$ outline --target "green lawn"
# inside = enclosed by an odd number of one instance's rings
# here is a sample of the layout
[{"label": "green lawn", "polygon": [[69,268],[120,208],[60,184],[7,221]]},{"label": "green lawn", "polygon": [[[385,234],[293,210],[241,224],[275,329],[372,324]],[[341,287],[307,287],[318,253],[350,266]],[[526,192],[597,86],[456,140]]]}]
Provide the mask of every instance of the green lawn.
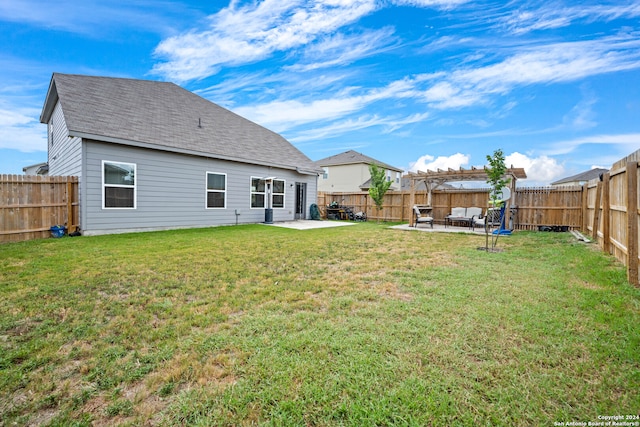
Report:
[{"label": "green lawn", "polygon": [[594,246],[577,242],[570,234],[521,232],[499,240],[500,254],[476,250],[485,243],[483,235],[401,232],[381,224],[366,223],[348,227],[301,231],[256,225],[108,236],[55,239],[0,245],[0,425],[119,425],[430,426],[552,426],[556,423],[599,421],[598,416],[639,414],[640,408],[640,291],[627,284],[624,268]]}]

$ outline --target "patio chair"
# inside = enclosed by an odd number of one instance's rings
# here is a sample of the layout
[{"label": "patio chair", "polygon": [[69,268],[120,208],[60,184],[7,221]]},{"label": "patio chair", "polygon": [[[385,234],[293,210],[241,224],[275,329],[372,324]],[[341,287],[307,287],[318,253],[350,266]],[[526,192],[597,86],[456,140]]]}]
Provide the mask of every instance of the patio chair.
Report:
[{"label": "patio chair", "polygon": [[422,223],[429,224],[430,224],[431,228],[433,228],[433,226],[434,218],[430,216],[424,215],[420,212],[420,210],[417,206],[413,206],[414,213],[415,217],[415,227],[417,228],[418,224]]},{"label": "patio chair", "polygon": [[487,215],[482,215],[482,213],[479,217],[475,217],[472,222],[472,228],[474,231],[476,227],[480,227],[484,229],[487,227],[487,219],[488,219]]},{"label": "patio chair", "polygon": [[471,219],[472,224],[477,218],[482,217],[482,208],[478,207],[468,207],[466,210],[466,216]]},{"label": "patio chair", "polygon": [[489,208],[484,215],[480,214],[480,216],[474,218],[472,222],[472,227],[475,231],[475,227],[481,227],[485,229],[488,227],[500,226],[500,213],[499,209]]}]

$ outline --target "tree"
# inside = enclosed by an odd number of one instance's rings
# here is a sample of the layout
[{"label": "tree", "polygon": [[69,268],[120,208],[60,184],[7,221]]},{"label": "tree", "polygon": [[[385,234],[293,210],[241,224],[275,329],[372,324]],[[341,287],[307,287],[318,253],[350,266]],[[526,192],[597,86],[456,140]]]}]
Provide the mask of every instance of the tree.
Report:
[{"label": "tree", "polygon": [[378,213],[378,218],[383,207],[382,205],[385,194],[391,186],[392,182],[387,180],[384,168],[379,167],[374,164],[369,164],[369,170],[371,177],[371,184],[369,188],[369,194],[376,205]]},{"label": "tree", "polygon": [[[510,182],[505,176],[507,170],[504,155],[501,149],[494,150],[493,156],[487,155],[486,157],[490,167],[485,168],[487,173],[488,178],[486,182],[490,185],[490,205],[496,208],[500,207],[499,205],[501,202],[500,196],[504,187]],[[500,233],[498,232],[492,240],[492,249],[495,249]],[[485,250],[489,250],[488,244],[489,236],[489,231],[488,227],[485,227],[486,239],[486,245]],[[504,222],[504,217],[500,219]]]}]

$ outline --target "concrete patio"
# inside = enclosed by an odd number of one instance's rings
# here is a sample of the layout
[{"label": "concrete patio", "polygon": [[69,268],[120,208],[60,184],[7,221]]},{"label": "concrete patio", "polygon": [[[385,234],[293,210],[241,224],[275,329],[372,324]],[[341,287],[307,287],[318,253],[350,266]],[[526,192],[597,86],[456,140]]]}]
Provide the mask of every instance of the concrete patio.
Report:
[{"label": "concrete patio", "polygon": [[434,224],[432,229],[429,225],[421,224],[416,227],[412,227],[408,224],[403,224],[392,226],[390,228],[409,231],[430,232],[462,233],[470,233],[475,234],[484,235],[485,233],[484,229],[476,227],[474,231],[470,227],[452,226],[450,225],[446,227],[442,224]]},{"label": "concrete patio", "polygon": [[329,228],[353,225],[357,224],[357,222],[342,221],[326,220],[296,220],[290,221],[275,222],[271,224],[264,224],[264,225],[280,227],[300,230],[304,230],[324,228]]},{"label": "concrete patio", "polygon": [[[296,220],[290,221],[274,222],[273,224],[263,224],[265,225],[300,230],[305,230],[325,228],[330,228],[355,225],[359,222],[329,220]],[[388,227],[393,229],[402,230],[424,232],[468,233],[484,235],[484,229],[480,228],[473,230],[468,227],[454,226],[448,226],[446,227],[442,224],[434,224],[433,228],[427,225],[421,224],[417,227],[410,227],[408,223]]]}]

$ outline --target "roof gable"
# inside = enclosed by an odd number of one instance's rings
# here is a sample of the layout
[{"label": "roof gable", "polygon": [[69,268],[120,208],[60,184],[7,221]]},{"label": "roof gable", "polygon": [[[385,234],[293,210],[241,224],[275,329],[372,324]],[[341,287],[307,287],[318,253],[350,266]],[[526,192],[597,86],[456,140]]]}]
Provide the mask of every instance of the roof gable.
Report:
[{"label": "roof gable", "polygon": [[601,174],[608,172],[609,170],[601,168],[593,168],[593,169],[568,177],[559,180],[551,183],[551,185],[557,185],[565,183],[578,182],[584,182],[589,181],[593,179],[599,178]]},{"label": "roof gable", "polygon": [[116,143],[182,152],[216,158],[297,170],[306,173],[318,173],[318,168],[310,159],[280,135],[269,130],[172,83],[155,81],[64,74],[54,73],[41,116],[41,122],[47,123],[56,103],[60,101],[70,135]]},{"label": "roof gable", "polygon": [[389,170],[401,172],[403,170],[382,162],[360,153],[353,150],[350,150],[345,152],[322,159],[315,161],[316,164],[321,167],[363,163],[368,165],[371,164],[375,164]]}]

